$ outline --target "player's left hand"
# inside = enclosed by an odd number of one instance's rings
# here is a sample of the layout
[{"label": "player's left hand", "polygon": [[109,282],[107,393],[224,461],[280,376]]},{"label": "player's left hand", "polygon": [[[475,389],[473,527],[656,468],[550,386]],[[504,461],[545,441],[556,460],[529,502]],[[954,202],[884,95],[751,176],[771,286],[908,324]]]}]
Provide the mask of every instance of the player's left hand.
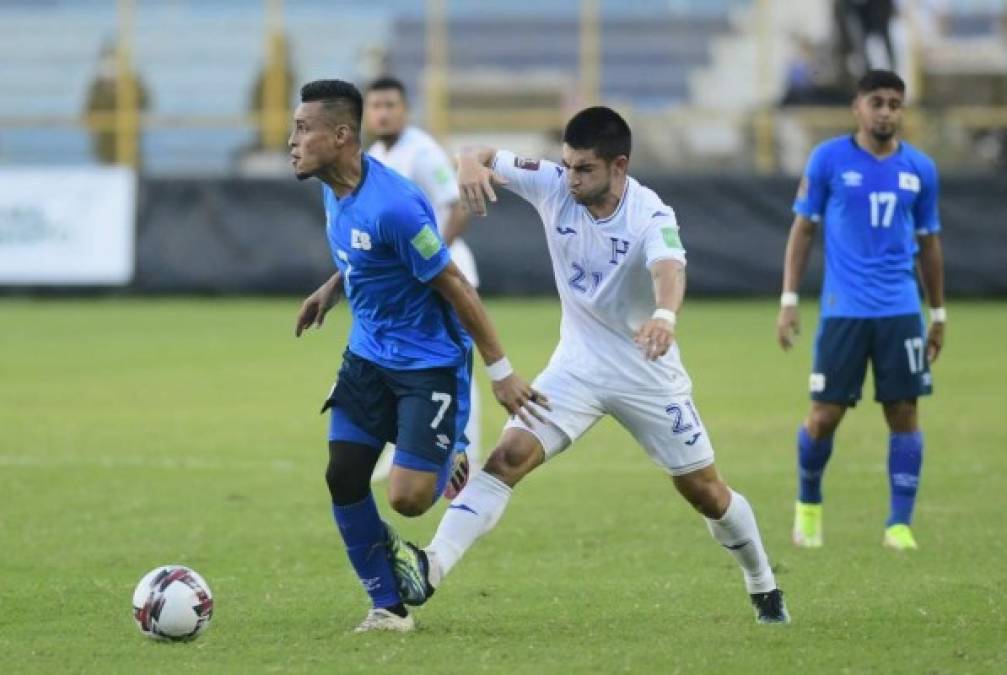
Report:
[{"label": "player's left hand", "polygon": [[674,326],[669,322],[663,319],[657,319],[651,318],[638,330],[635,336],[635,342],[642,350],[646,359],[652,361],[665,355],[675,340]]},{"label": "player's left hand", "polygon": [[522,378],[516,373],[512,373],[506,378],[492,382],[492,388],[495,398],[507,411],[510,415],[519,417],[526,425],[533,426],[533,418],[545,423],[547,420],[540,408],[550,412],[552,409],[547,397],[534,389]]},{"label": "player's left hand", "polygon": [[934,322],[930,324],[927,339],[927,354],[928,362],[932,364],[936,361],[943,347],[945,323],[941,322]]},{"label": "player's left hand", "polygon": [[487,202],[495,203],[497,199],[493,185],[506,185],[508,180],[496,172],[480,163],[477,159],[469,156],[461,155],[459,159],[458,168],[458,182],[461,201],[466,210],[478,216],[485,216],[487,212]]}]

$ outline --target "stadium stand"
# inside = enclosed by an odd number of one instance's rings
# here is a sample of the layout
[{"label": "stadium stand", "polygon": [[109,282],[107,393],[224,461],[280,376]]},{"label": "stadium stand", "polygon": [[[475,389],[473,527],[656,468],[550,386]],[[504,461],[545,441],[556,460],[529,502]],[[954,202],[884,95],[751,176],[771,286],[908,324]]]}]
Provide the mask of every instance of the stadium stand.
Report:
[{"label": "stadium stand", "polygon": [[[757,5],[770,10],[760,19],[751,0],[597,0],[601,29],[599,99],[621,107],[653,144],[648,149],[656,167],[674,169],[658,160],[671,157],[692,167],[729,167],[750,158],[752,113],[778,100],[783,90],[789,42],[797,31],[820,43],[830,40],[831,0],[795,3],[784,0],[767,0]],[[249,95],[264,62],[266,23],[264,3],[229,0],[137,0],[132,64],[150,92],[152,103],[144,118],[141,147],[145,170],[152,175],[219,175],[234,172],[236,158],[255,141],[255,117],[249,114]],[[569,109],[583,102],[578,88],[581,2],[446,0],[449,78],[447,129],[452,132],[521,131],[557,126]],[[0,164],[81,164],[93,162],[88,135],[81,123],[85,95],[102,45],[116,36],[116,4],[107,0],[0,0]],[[338,21],[329,0],[299,0],[285,3],[282,28],[289,41],[292,70],[300,80],[337,75],[360,82],[377,74],[374,54],[384,54],[387,68],[405,80],[413,94],[414,110],[422,119],[426,54],[425,2],[406,0],[336,2]],[[942,5],[948,10],[920,58],[926,104],[1007,106],[1007,48],[1004,0],[960,0]]]}]

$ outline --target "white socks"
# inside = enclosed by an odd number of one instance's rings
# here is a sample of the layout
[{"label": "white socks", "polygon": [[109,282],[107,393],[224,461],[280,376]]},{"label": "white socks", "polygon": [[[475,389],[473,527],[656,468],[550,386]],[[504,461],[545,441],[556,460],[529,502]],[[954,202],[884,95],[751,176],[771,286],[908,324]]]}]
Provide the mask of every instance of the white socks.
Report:
[{"label": "white socks", "polygon": [[469,481],[444,514],[433,539],[429,546],[425,549],[430,559],[430,582],[435,588],[479,537],[490,531],[498,522],[504,511],[512,493],[512,489],[498,479],[483,471],[479,471]]},{"label": "white socks", "polygon": [[763,546],[753,511],[748,501],[740,494],[731,490],[731,501],[725,514],[718,520],[706,519],[708,527],[713,537],[729,551],[742,568],[747,589],[749,594],[769,592],[776,588],[775,579]]},{"label": "white socks", "polygon": [[[512,489],[493,476],[480,470],[473,477],[444,514],[432,541],[426,549],[430,562],[429,582],[436,588],[474,542],[495,527],[503,514],[512,493]],[[705,519],[712,536],[729,551],[742,568],[748,593],[765,593],[777,588],[761,538],[752,508],[745,497],[731,490],[731,501],[725,514],[719,520]]]}]

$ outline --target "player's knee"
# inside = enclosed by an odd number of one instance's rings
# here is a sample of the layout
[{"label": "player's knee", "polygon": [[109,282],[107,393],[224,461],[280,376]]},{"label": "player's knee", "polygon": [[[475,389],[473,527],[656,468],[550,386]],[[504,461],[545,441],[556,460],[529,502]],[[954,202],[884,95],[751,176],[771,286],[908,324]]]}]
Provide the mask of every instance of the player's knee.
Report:
[{"label": "player's knee", "polygon": [[904,400],[885,403],[883,407],[888,424],[891,431],[897,433],[909,433],[917,430],[918,426],[917,411],[916,401],[912,400]]},{"label": "player's knee", "polygon": [[329,442],[330,455],[325,474],[325,478],[333,504],[346,505],[358,503],[366,497],[370,490],[370,477],[376,458],[375,451],[364,447],[338,442]]},{"label": "player's knee", "polygon": [[673,476],[673,482],[680,494],[700,513],[708,518],[717,519],[721,518],[726,511],[730,503],[730,490],[717,471],[712,467],[708,467],[699,471],[679,476]]},{"label": "player's knee", "polygon": [[433,500],[431,495],[424,492],[415,491],[390,492],[389,497],[389,502],[392,508],[398,513],[406,517],[416,517],[422,515],[432,506]]},{"label": "player's knee", "polygon": [[354,504],[365,498],[369,489],[369,479],[355,474],[351,471],[347,471],[341,462],[330,460],[325,473],[325,478],[330,494],[333,503],[341,505]]},{"label": "player's knee", "polygon": [[810,413],[805,424],[808,433],[814,441],[832,437],[842,417],[842,412],[831,409],[833,408],[814,407]]},{"label": "player's knee", "polygon": [[500,444],[494,450],[483,467],[485,471],[507,485],[512,487],[534,468],[534,460],[532,453],[519,446],[510,444]]},{"label": "player's knee", "polygon": [[726,484],[721,483],[705,484],[685,496],[695,510],[707,518],[718,519],[725,514],[730,502],[730,494]]}]

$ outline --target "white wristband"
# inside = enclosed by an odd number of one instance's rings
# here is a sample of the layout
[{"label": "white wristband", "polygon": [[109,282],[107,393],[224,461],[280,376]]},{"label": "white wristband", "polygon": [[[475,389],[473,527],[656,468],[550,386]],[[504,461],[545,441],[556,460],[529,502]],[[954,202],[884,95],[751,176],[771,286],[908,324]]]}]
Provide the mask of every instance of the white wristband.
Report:
[{"label": "white wristband", "polygon": [[653,312],[651,319],[660,319],[665,321],[673,327],[676,325],[677,320],[677,316],[674,311],[662,308],[658,308]]},{"label": "white wristband", "polygon": [[491,381],[496,382],[503,380],[513,374],[513,369],[507,357],[503,357],[497,361],[486,366],[486,371]]},{"label": "white wristband", "polygon": [[799,297],[796,292],[786,291],[780,295],[780,307],[796,307],[798,304]]},{"label": "white wristband", "polygon": [[931,323],[946,323],[947,319],[947,312],[945,307],[931,307],[929,313]]}]

